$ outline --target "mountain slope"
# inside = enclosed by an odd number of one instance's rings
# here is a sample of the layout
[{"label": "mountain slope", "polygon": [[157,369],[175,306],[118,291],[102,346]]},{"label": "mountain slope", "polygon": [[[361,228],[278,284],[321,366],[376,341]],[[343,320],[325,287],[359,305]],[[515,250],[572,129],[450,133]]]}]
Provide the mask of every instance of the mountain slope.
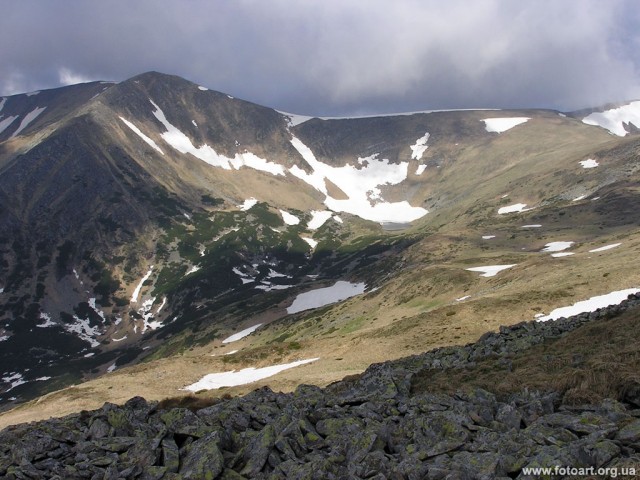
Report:
[{"label": "mountain slope", "polygon": [[[6,129],[0,145],[0,319],[1,400],[5,405],[113,371],[92,384],[96,397],[106,399],[116,383],[120,394],[138,389],[154,399],[193,382],[208,372],[320,357],[303,368],[309,381],[321,385],[364,369],[369,364],[434,347],[472,341],[488,330],[596,295],[639,286],[634,256],[638,251],[638,136],[618,137],[570,116],[547,110],[493,111],[452,111],[351,119],[310,119],[298,124],[292,116],[203,88],[180,78],[151,72],[115,85],[96,83],[5,99],[0,121],[19,115]],[[316,290],[320,309],[296,311],[293,307],[300,293]],[[549,242],[567,242],[573,256],[555,257],[542,251]],[[487,279],[466,269],[494,265],[513,265]],[[236,342],[222,342],[231,334],[262,323],[263,327]],[[279,374],[284,389],[296,385],[300,374],[295,370]],[[115,369],[145,362],[120,374]],[[343,303],[325,304],[354,293]],[[25,118],[29,124],[11,138]],[[592,253],[598,247],[616,244],[610,249]],[[210,355],[241,350],[229,356]],[[33,103],[38,96],[50,102]]]}]

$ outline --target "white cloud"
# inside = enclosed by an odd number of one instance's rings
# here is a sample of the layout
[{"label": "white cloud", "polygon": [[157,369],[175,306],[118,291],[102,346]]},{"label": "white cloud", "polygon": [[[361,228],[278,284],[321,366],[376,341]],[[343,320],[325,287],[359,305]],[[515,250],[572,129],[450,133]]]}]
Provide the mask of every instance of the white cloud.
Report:
[{"label": "white cloud", "polygon": [[95,80],[88,77],[80,74],[69,69],[63,67],[58,70],[58,75],[60,84],[64,86],[90,82]]}]

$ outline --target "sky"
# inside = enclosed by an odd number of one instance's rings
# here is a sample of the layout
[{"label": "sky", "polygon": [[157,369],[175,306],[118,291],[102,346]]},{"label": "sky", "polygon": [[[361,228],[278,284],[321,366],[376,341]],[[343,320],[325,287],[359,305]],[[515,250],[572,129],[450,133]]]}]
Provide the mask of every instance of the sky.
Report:
[{"label": "sky", "polygon": [[286,112],[322,116],[385,113],[454,108],[550,108],[566,111],[640,98],[640,2],[634,0],[139,0],[0,0],[0,96],[95,80],[121,81],[149,70],[178,75],[206,87]]}]

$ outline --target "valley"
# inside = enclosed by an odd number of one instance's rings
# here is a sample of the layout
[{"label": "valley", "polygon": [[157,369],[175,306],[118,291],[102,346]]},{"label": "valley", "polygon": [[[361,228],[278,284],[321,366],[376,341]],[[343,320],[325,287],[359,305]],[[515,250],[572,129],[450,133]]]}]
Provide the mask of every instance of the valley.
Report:
[{"label": "valley", "polygon": [[3,100],[0,112],[0,387],[0,426],[98,408],[105,402],[121,403],[138,394],[151,401],[174,396],[209,374],[290,364],[298,365],[254,382],[211,390],[193,387],[199,398],[243,394],[265,385],[288,393],[302,383],[323,386],[363,371],[371,364],[422,353],[433,348],[471,343],[499,327],[552,314],[552,310],[612,292],[640,288],[637,259],[640,252],[639,141],[629,123],[612,121],[606,111],[584,117],[547,110],[483,110],[423,112],[406,115],[339,119],[302,119],[201,87],[179,78],[151,72],[118,84],[92,83]]}]

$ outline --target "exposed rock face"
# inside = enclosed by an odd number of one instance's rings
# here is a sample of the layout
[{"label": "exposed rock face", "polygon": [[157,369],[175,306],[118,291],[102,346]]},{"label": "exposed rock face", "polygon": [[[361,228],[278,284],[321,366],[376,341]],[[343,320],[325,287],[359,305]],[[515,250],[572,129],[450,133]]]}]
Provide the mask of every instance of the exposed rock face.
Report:
[{"label": "exposed rock face", "polygon": [[411,375],[424,368],[459,367],[486,356],[521,350],[552,337],[557,337],[584,324],[640,305],[640,297],[632,296],[621,305],[555,322],[520,324],[483,337],[478,343],[462,347],[441,349],[394,362],[372,365],[359,379],[339,382],[324,389],[303,384],[290,394],[276,393],[265,387],[243,397],[226,400],[194,412],[184,408],[164,409],[137,396],[122,406],[106,403],[101,409],[36,423],[14,426],[0,432],[0,477],[10,479],[59,479],[76,478],[99,479],[236,479],[245,478],[268,479],[354,479],[537,478],[525,475],[525,467],[622,468],[640,468],[640,409],[608,399],[596,404],[577,407],[561,406],[556,393],[522,392],[501,400],[483,389],[468,389],[453,395],[428,393],[413,394],[410,390]]}]

